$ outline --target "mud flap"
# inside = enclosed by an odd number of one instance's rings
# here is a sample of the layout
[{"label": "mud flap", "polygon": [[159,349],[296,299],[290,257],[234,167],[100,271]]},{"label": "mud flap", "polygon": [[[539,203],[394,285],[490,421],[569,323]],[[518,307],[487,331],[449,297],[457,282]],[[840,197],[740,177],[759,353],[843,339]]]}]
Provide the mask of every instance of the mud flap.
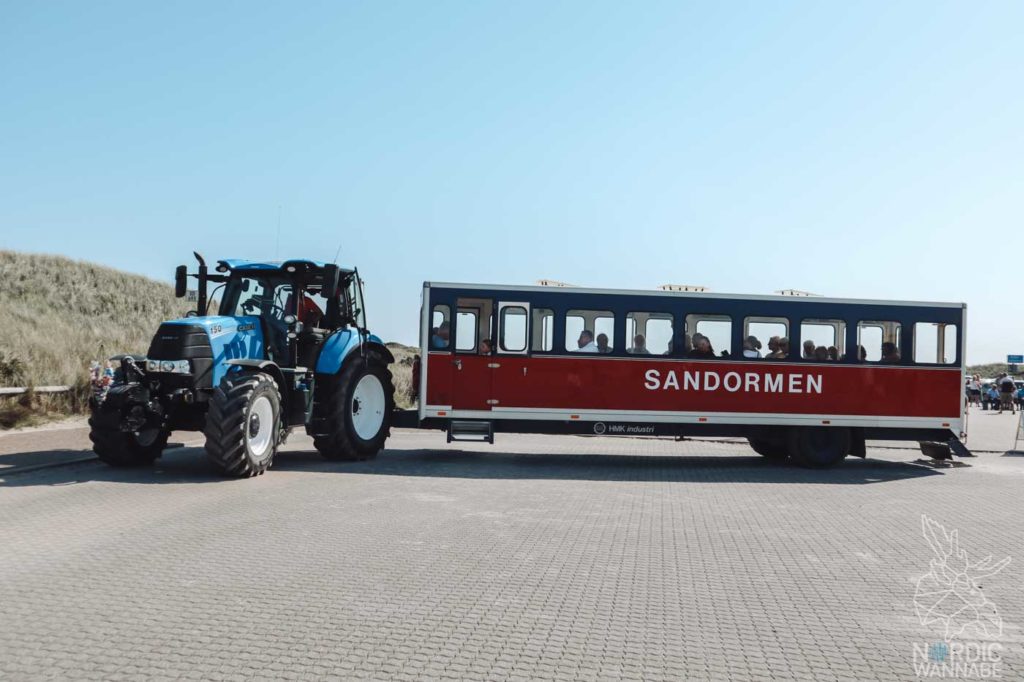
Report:
[{"label": "mud flap", "polygon": [[971,457],[976,457],[957,437],[951,437],[948,442],[949,447],[953,454],[960,458]]}]

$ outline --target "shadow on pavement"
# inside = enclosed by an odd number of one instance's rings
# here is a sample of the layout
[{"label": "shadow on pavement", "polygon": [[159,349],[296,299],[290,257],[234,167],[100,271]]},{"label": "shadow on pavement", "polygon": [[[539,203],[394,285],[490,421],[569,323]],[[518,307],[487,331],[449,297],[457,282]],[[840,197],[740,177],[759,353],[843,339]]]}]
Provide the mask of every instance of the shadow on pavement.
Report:
[{"label": "shadow on pavement", "polygon": [[[911,463],[849,458],[835,469],[810,470],[783,463],[776,463],[759,456],[726,455],[716,456],[677,456],[566,454],[551,455],[497,452],[493,451],[397,450],[385,450],[376,459],[359,462],[328,462],[314,451],[284,451],[277,456],[273,468],[265,475],[273,476],[275,472],[307,472],[385,476],[445,478],[460,479],[696,482],[815,483],[835,485],[867,484],[943,475],[942,471]],[[116,469],[95,461],[0,477],[0,487],[63,485],[89,481],[100,481],[136,484],[231,483],[232,479],[221,476],[198,447],[171,451],[150,467]]]}]

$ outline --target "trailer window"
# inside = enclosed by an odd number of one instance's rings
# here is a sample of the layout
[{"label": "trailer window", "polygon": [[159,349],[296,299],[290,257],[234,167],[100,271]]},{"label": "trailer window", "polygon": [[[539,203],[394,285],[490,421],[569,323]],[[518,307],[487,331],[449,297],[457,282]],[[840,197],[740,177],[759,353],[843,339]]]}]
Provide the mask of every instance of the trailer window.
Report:
[{"label": "trailer window", "polygon": [[890,364],[898,364],[901,360],[900,353],[901,337],[900,339],[901,326],[898,322],[886,321],[861,321],[858,325],[858,340],[857,359],[861,362],[870,362]]},{"label": "trailer window", "polygon": [[527,342],[527,310],[520,306],[507,306],[500,309],[500,349],[508,352],[522,352],[526,350]]},{"label": "trailer window", "polygon": [[[813,319],[805,319],[801,321],[800,334],[800,354],[805,359],[812,359],[818,348],[825,348],[830,360],[841,360],[845,355],[844,347],[845,343],[846,323],[841,320]],[[811,357],[805,357],[805,344],[814,348],[810,351]]]},{"label": "trailer window", "polygon": [[742,357],[750,359],[770,358],[771,359],[785,359],[787,355],[780,350],[781,346],[780,341],[789,337],[789,323],[786,318],[774,317],[748,317],[744,319],[743,349]]},{"label": "trailer window", "polygon": [[938,323],[920,323],[915,323],[913,332],[914,354],[913,360],[917,363],[938,364],[953,364],[956,360],[957,348],[956,344],[957,328],[956,324]]},{"label": "trailer window", "polygon": [[553,337],[554,315],[552,309],[540,308],[534,308],[532,312],[532,332],[531,349],[534,351],[551,351],[553,348]]},{"label": "trailer window", "polygon": [[430,328],[429,332],[430,338],[430,344],[429,348],[432,350],[447,350],[450,346],[450,334],[451,330],[450,309],[448,305],[435,305],[432,312]]},{"label": "trailer window", "polygon": [[612,352],[614,337],[614,314],[608,311],[578,310],[569,310],[566,315],[565,347],[567,351],[574,352],[605,353]]},{"label": "trailer window", "polygon": [[477,334],[478,328],[477,324],[478,316],[476,310],[465,310],[461,309],[457,311],[456,322],[456,342],[455,349],[458,351],[465,351],[476,352],[478,346],[477,339]]},{"label": "trailer window", "polygon": [[[699,314],[692,314],[686,316],[687,353],[688,357],[702,359],[706,359],[730,356],[732,326],[731,317],[723,315]],[[706,338],[708,343],[708,350],[704,349],[700,341],[700,337]]]},{"label": "trailer window", "polygon": [[626,332],[627,354],[661,355],[670,353],[673,336],[673,316],[667,313],[645,312],[629,312],[626,317]]}]

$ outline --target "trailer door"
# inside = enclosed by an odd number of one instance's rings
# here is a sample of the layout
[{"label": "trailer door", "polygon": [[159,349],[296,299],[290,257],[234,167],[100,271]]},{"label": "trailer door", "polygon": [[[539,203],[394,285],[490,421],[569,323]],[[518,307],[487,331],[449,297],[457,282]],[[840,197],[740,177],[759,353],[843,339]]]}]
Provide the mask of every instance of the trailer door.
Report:
[{"label": "trailer door", "polygon": [[458,298],[455,318],[454,347],[455,351],[452,357],[452,410],[490,411],[491,407],[492,367],[493,356],[481,353],[481,343],[486,340],[493,343],[492,325],[493,301],[489,299],[475,298]]},{"label": "trailer door", "polygon": [[523,405],[523,392],[527,390],[528,355],[530,334],[530,304],[523,302],[507,302],[503,301],[498,304],[498,335],[496,340],[494,361],[492,365],[493,375],[492,384],[493,388],[492,405],[499,407],[514,407]]}]

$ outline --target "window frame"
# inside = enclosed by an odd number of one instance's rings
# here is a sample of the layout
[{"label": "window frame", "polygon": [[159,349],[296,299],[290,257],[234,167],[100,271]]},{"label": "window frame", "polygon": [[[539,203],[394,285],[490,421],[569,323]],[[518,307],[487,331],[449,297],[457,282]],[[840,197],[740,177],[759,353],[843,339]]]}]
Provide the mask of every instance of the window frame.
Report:
[{"label": "window frame", "polygon": [[904,337],[902,333],[903,322],[899,320],[883,320],[875,318],[857,319],[855,336],[857,349],[864,345],[861,341],[861,328],[866,327],[876,327],[882,330],[879,352],[881,353],[881,346],[886,343],[885,325],[895,325],[896,335],[895,344],[900,356],[900,362],[884,362],[881,357],[877,360],[866,359],[861,361],[859,355],[859,350],[855,352],[855,362],[859,364],[896,366],[908,363],[903,347]]},{"label": "window frame", "polygon": [[[525,302],[501,301],[498,304],[498,318],[497,337],[492,345],[492,350],[505,355],[525,355],[529,353],[530,341],[530,304]],[[509,349],[505,347],[505,316],[508,310],[521,310],[524,316],[523,345],[522,349]]]},{"label": "window frame", "polygon": [[[742,320],[739,355],[730,356],[734,359],[745,361],[788,361],[792,359],[792,338],[791,334],[792,324],[790,317],[775,315],[749,315],[743,317]],[[752,324],[781,324],[786,332],[779,338],[786,338],[790,340],[790,351],[784,358],[768,358],[768,342],[771,336],[766,339],[757,339],[762,342],[761,358],[749,358],[744,355],[743,343],[750,334],[749,327]]]},{"label": "window frame", "polygon": [[[452,337],[453,325],[453,320],[451,316],[451,305],[444,303],[436,303],[431,307],[427,328],[427,352],[444,352],[449,353],[453,351],[454,342]],[[449,323],[449,337],[447,345],[443,348],[434,348],[432,345],[432,331],[434,328],[433,319],[439,308],[444,308],[445,311],[442,315],[442,323],[446,321]]]},{"label": "window frame", "polygon": [[[606,357],[618,354],[615,344],[618,327],[616,311],[606,308],[601,309],[593,308],[566,308],[562,314],[563,346],[565,353],[576,355],[593,355]],[[580,351],[579,347],[571,349],[567,345],[571,342],[576,343],[579,339],[570,339],[568,335],[568,321],[570,317],[581,317],[584,321],[582,329],[587,329],[587,316],[573,313],[592,313],[594,323],[592,331],[595,347],[597,343],[598,332],[595,325],[598,319],[612,319],[612,329],[609,335],[609,353],[603,353],[597,351],[592,353]]]},{"label": "window frame", "polygon": [[[625,344],[621,353],[627,357],[640,357],[644,355],[629,352],[635,333],[635,315],[646,315],[643,333],[647,347],[647,356],[671,356],[675,346],[676,328],[675,323],[678,316],[675,312],[664,310],[628,310],[623,318],[624,322],[624,340]],[[652,351],[648,341],[647,324],[653,320],[668,321],[670,329],[669,344],[670,350],[660,353]],[[630,320],[634,320],[634,333],[629,333]]]},{"label": "window frame", "polygon": [[[912,332],[910,345],[911,359],[912,364],[939,367],[951,367],[959,365],[960,329],[960,324],[956,322],[940,321],[926,321],[913,321],[910,326]],[[932,325],[937,327],[941,326],[945,329],[953,327],[953,353],[951,359],[943,363],[939,354],[938,341],[940,334],[936,329],[935,348],[936,361],[932,362],[921,361],[917,360],[918,325]],[[942,342],[948,357],[949,351],[944,342]]]},{"label": "window frame", "polygon": [[[729,323],[729,332],[728,337],[730,346],[734,345],[734,336],[735,328],[732,315],[724,313],[696,313],[692,312],[686,314],[683,319],[684,346],[686,334],[690,337],[691,350],[685,351],[682,356],[691,360],[715,360],[722,361],[735,359],[734,349],[730,348],[727,356],[721,355],[720,351],[715,351],[713,358],[690,358],[693,346],[693,336],[698,332],[697,328],[701,321],[718,322],[724,321]],[[693,330],[690,329],[690,318],[696,318],[693,324]]]}]

